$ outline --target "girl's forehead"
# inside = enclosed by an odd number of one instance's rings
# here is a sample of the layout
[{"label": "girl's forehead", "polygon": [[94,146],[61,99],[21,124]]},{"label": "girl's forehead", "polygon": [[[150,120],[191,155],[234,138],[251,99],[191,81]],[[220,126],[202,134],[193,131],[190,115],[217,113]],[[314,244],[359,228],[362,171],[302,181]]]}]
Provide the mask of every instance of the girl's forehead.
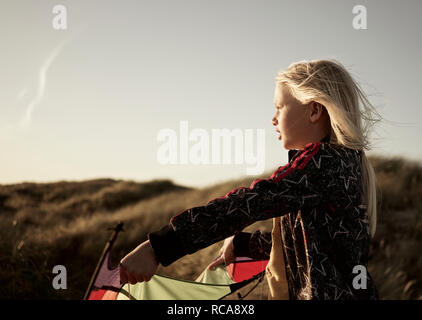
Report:
[{"label": "girl's forehead", "polygon": [[278,105],[289,100],[290,96],[289,90],[284,86],[280,85],[277,85],[274,92],[274,104],[277,105]]}]

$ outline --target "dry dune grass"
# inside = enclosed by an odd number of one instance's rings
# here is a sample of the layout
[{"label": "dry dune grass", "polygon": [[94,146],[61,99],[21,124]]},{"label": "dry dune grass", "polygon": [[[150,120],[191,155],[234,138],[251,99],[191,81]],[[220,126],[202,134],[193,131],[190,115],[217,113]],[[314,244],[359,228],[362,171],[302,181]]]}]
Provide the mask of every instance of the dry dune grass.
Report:
[{"label": "dry dune grass", "polygon": [[[4,299],[81,299],[103,247],[110,233],[108,229],[121,221],[125,222],[124,232],[120,234],[115,246],[113,263],[117,263],[119,259],[147,238],[148,232],[157,230],[167,223],[172,216],[188,208],[205,204],[210,200],[223,195],[232,189],[241,186],[248,186],[256,177],[242,179],[196,190],[178,186],[167,180],[158,180],[142,183],[109,179],[101,179],[78,182],[62,182],[43,184],[26,183],[0,186],[0,226],[2,230],[0,241],[0,263],[2,267],[0,297]],[[422,299],[422,258],[420,254],[422,222],[422,169],[419,164],[397,158],[372,157],[371,161],[375,167],[382,197],[378,217],[377,235],[371,244],[371,256],[369,270],[376,283],[382,299]],[[191,280],[195,279],[215,257],[223,241],[184,257],[167,267],[159,267],[159,273]],[[54,290],[51,283],[53,278],[52,269],[58,264],[66,266],[68,278],[68,290]],[[267,285],[265,279],[246,299],[266,299]],[[246,231],[258,229],[270,231],[273,221],[267,220],[250,225]],[[252,284],[242,290],[242,294],[249,290]],[[236,294],[226,299],[237,299]]]}]

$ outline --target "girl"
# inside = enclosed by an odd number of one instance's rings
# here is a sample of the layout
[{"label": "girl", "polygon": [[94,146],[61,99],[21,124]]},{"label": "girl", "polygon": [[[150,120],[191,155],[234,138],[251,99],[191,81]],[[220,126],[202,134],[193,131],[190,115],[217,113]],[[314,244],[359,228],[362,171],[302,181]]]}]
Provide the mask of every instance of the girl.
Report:
[{"label": "girl", "polygon": [[[247,188],[239,188],[231,191],[224,196],[210,201],[206,205],[192,208],[172,217],[169,224],[159,230],[148,235],[148,239],[121,260],[121,281],[132,283],[149,281],[156,271],[160,262],[165,267],[187,254],[191,254],[214,243],[227,238],[220,252],[221,256],[208,267],[212,268],[221,263],[231,264],[236,255],[254,257],[270,257],[266,272],[270,290],[269,299],[378,299],[377,290],[367,270],[370,236],[374,236],[376,225],[376,188],[374,171],[363,150],[368,149],[368,130],[375,111],[358,84],[337,60],[324,60],[302,61],[292,64],[284,71],[277,74],[274,99],[276,112],[272,120],[284,148],[289,150],[289,163],[277,169],[269,178],[256,180]],[[257,221],[273,218],[273,233],[262,233],[258,230],[251,235],[240,231]]]}]

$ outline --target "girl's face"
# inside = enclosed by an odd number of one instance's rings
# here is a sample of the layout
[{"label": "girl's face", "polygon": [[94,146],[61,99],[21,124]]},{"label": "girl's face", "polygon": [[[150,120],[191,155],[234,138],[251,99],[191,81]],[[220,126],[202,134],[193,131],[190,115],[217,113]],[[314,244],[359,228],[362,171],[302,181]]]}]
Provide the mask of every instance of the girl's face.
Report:
[{"label": "girl's face", "polygon": [[282,141],[283,147],[288,150],[293,149],[303,149],[308,142],[309,144],[309,131],[311,123],[309,119],[309,109],[307,104],[303,104],[291,95],[288,89],[285,85],[277,85],[275,89],[274,100],[276,111],[271,123],[275,126],[275,130],[280,133],[278,139]]}]

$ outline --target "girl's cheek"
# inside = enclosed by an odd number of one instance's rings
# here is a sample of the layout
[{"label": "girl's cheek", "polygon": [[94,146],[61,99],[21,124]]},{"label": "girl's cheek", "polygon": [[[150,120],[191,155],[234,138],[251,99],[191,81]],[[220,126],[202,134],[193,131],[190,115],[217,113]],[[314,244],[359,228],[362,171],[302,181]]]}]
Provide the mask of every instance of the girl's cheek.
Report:
[{"label": "girl's cheek", "polygon": [[286,122],[285,118],[281,116],[280,116],[278,120],[279,122],[280,131],[283,132],[286,126],[285,122]]}]

